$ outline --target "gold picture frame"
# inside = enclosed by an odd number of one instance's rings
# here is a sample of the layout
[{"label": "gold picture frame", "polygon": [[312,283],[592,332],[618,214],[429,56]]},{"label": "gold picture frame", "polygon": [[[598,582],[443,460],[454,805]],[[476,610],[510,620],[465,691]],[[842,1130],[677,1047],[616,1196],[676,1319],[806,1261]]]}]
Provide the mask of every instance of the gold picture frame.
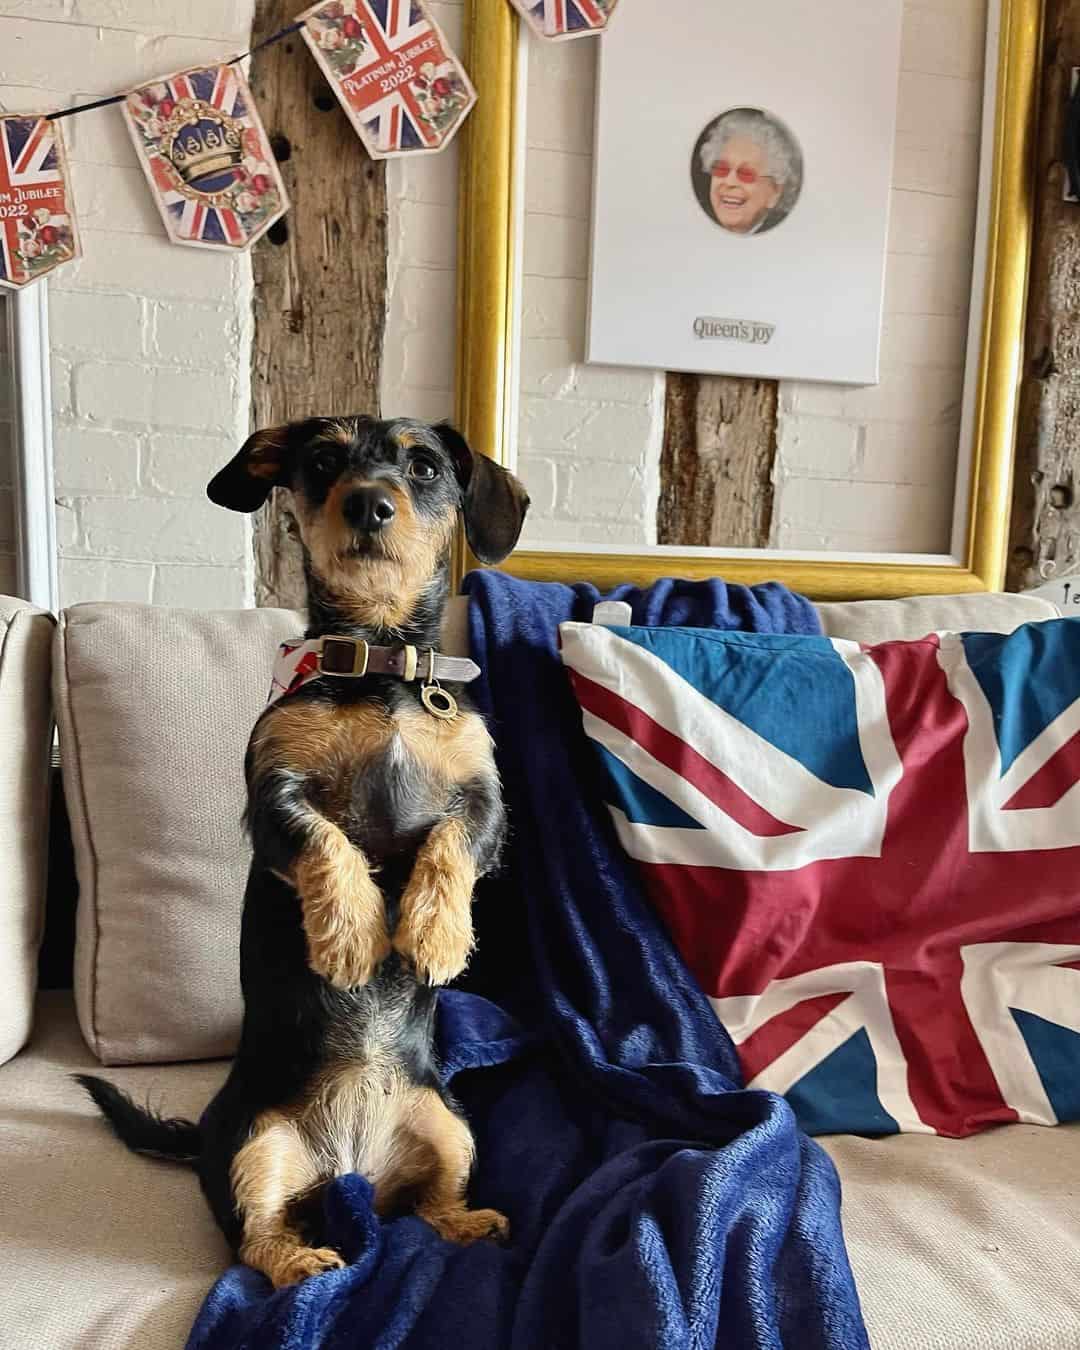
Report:
[{"label": "gold picture frame", "polygon": [[[1024,335],[1034,190],[1033,170],[1043,18],[1043,0],[1000,0],[998,58],[983,287],[982,338],[973,372],[976,381],[967,529],[960,555],[945,563],[799,559],[757,550],[718,555],[698,552],[608,553],[522,549],[502,566],[517,577],[547,581],[590,580],[604,590],[624,581],[641,585],[671,574],[696,579],[722,574],[726,580],[748,584],[775,579],[818,600],[889,598],[920,594],[954,594],[1000,589],[1004,581]],[[511,360],[517,186],[516,137],[519,20],[507,0],[465,0],[466,64],[482,95],[464,133],[461,179],[457,391],[458,422],[472,446],[504,463],[513,430],[508,421],[515,405],[510,382],[517,376]],[[477,564],[462,553],[462,569]]]}]

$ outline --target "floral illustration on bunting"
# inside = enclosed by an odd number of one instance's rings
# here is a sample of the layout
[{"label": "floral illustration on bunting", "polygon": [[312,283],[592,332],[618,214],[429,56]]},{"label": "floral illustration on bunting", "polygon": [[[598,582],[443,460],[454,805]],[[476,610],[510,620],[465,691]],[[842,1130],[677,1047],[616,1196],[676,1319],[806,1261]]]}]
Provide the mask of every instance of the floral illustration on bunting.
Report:
[{"label": "floral illustration on bunting", "polygon": [[19,289],[80,255],[80,250],[62,134],[57,124],[37,115],[0,116],[0,285]]},{"label": "floral illustration on bunting", "polygon": [[170,239],[175,243],[230,250],[245,250],[288,210],[288,197],[247,83],[234,65],[222,64],[190,69],[132,90],[124,101],[123,112],[139,158]]},{"label": "floral illustration on bunting", "polygon": [[325,0],[303,14],[302,35],[373,160],[440,151],[449,143],[476,101],[476,94],[465,70],[421,0]]}]

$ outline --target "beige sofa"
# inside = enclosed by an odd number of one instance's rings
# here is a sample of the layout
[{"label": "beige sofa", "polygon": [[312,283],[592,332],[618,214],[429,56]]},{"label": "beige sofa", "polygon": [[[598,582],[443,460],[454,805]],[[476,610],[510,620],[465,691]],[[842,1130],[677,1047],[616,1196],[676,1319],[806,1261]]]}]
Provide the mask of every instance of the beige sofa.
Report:
[{"label": "beige sofa", "polygon": [[[133,606],[82,606],[54,621],[18,602],[0,600],[0,819],[5,863],[0,905],[0,1346],[5,1350],[172,1350],[182,1346],[205,1293],[229,1257],[189,1171],[130,1156],[110,1137],[68,1075],[98,1065],[88,1043],[106,1060],[144,1062],[108,1071],[119,1084],[175,1114],[196,1114],[225,1075],[225,1062],[152,1063],[181,1046],[213,1047],[230,1035],[237,1008],[232,934],[244,864],[236,751],[207,718],[207,687],[228,704],[238,745],[257,708],[274,645],[296,620],[282,612],[201,617]],[[1077,1350],[1080,1346],[1080,1127],[1042,1128],[1018,1125],[959,1142],[912,1135],[874,1142],[841,1136],[823,1141],[843,1176],[845,1231],[873,1344],[879,1350]],[[54,705],[60,714],[65,780],[81,886],[75,992],[34,993],[34,954],[43,924],[49,732]],[[939,628],[1007,630],[1057,613],[1041,600],[988,596],[821,607],[827,632],[864,641],[917,636]],[[164,752],[99,719],[142,710],[147,677],[159,702]],[[221,895],[228,922],[200,914],[197,896],[142,894],[148,884],[171,889],[202,868],[208,892]],[[118,783],[141,757],[157,765],[138,794],[117,801]],[[171,875],[146,850],[164,828],[184,865]],[[186,811],[166,810],[192,773],[192,756],[209,761]],[[225,871],[188,838],[219,826]],[[446,646],[464,645],[461,606],[453,614]],[[171,955],[174,940],[187,942],[191,977]],[[141,932],[139,914],[154,914],[151,933]],[[194,918],[168,928],[185,904]],[[104,839],[102,811],[112,821],[112,843]],[[203,657],[184,668],[199,641]],[[175,677],[178,663],[195,685]]]}]

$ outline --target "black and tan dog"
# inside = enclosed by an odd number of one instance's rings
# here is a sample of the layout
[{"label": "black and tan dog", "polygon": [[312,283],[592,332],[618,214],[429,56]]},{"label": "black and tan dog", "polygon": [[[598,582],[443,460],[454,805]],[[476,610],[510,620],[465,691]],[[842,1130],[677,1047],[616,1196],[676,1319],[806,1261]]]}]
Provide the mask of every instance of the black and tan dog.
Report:
[{"label": "black and tan dog", "polygon": [[[326,672],[262,713],[247,753],[248,825],[254,848],[242,919],[241,969],[245,1008],[240,1048],[227,1081],[197,1123],[155,1117],[100,1078],[80,1078],[123,1142],[136,1151],[193,1162],[212,1210],[239,1257],[281,1286],[344,1264],[336,1251],[316,1245],[320,1193],[330,1179],[355,1170],[371,1181],[380,1214],[410,1205],[444,1237],[459,1242],[506,1234],[506,1220],[494,1210],[468,1210],[465,1195],[474,1149],[469,1127],[441,1085],[433,1049],[436,990],[463,970],[472,946],[471,900],[475,879],[495,865],[504,834],[504,816],[489,735],[480,717],[466,707],[460,686],[437,691],[430,676],[448,590],[450,549],[459,514],[474,552],[485,563],[505,558],[518,539],[529,500],[516,478],[470,450],[452,427],[356,418],[317,419],[255,434],[208,486],[210,499],[234,510],[254,512],[276,485],[291,489],[304,550],[309,602],[309,639],[347,639],[324,645]],[[429,677],[408,682],[395,674],[357,674],[364,666]]]}]

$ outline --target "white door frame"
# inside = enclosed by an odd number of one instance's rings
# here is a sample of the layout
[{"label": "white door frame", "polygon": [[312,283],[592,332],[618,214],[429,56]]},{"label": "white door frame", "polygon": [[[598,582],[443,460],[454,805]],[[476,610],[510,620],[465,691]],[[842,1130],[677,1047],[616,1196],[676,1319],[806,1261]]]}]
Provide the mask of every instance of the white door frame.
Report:
[{"label": "white door frame", "polygon": [[7,309],[14,382],[14,499],[17,591],[21,597],[56,614],[59,608],[51,390],[48,325],[48,295],[44,281],[9,294]]}]

